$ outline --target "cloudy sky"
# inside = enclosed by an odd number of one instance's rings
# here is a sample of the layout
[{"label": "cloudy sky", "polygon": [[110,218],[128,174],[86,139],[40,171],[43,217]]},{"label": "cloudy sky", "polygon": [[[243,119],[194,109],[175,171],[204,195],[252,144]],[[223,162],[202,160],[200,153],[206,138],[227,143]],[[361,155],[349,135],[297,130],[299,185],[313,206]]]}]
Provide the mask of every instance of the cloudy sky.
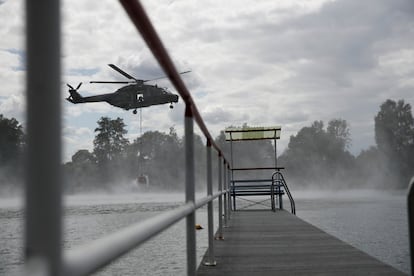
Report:
[{"label": "cloudy sky", "polygon": [[[315,120],[346,119],[351,126],[352,144],[350,150],[356,154],[374,143],[374,118],[381,103],[388,99],[402,99],[414,106],[414,2],[410,0],[311,0],[241,1],[148,0],[143,3],[179,71],[192,70],[192,74],[182,75],[213,137],[217,136],[220,130],[230,125],[282,125],[282,137],[279,144],[280,152],[288,145],[289,137]],[[86,95],[112,92],[121,86],[89,84],[89,80],[121,80],[122,76],[108,67],[107,63],[113,63],[137,78],[147,79],[163,75],[162,71],[126,15],[119,2],[112,0],[92,1],[72,0],[62,2],[62,53],[63,71],[62,82],[63,130],[66,161],[79,149],[91,149],[97,120],[102,116],[121,117],[126,122],[130,140],[139,136],[139,117],[130,111],[121,110],[104,103],[74,105],[64,100],[68,95],[65,82],[76,86],[80,81],[84,83],[79,92]],[[25,73],[24,24],[24,2],[20,0],[0,0],[0,84],[0,113],[25,123],[25,105],[24,82]],[[173,125],[182,135],[184,106],[180,101],[171,111],[166,105],[143,109],[143,131],[152,130],[167,131]],[[165,79],[156,84],[174,89]]]}]

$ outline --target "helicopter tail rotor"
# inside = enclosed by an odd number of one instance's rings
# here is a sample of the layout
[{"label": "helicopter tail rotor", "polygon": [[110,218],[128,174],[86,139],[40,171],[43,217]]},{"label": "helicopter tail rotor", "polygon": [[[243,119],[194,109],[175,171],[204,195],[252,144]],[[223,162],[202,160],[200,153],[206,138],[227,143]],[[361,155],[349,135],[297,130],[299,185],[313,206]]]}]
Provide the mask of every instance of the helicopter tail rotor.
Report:
[{"label": "helicopter tail rotor", "polygon": [[81,87],[82,83],[81,81],[76,88],[76,90],[74,87],[69,84],[66,85],[69,87],[69,91],[70,95],[66,100],[71,101],[69,102],[76,103],[81,102],[81,101],[83,97],[76,91]]}]

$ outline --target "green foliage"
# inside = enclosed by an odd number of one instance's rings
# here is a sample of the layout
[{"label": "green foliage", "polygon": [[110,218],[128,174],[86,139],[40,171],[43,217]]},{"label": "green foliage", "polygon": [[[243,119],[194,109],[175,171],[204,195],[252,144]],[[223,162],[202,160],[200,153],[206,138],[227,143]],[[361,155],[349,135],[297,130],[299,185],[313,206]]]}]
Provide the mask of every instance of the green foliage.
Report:
[{"label": "green foliage", "polygon": [[3,190],[5,189],[11,192],[17,192],[17,188],[21,186],[23,173],[22,157],[24,142],[24,136],[23,129],[20,123],[14,118],[9,119],[0,114],[0,184]]},{"label": "green foliage", "polygon": [[164,133],[157,131],[150,131],[145,133],[134,141],[132,145],[136,158],[133,167],[131,167],[132,173],[136,177],[141,174],[146,174],[149,178],[151,183],[160,187],[169,188],[175,188],[182,185],[184,175],[183,171],[184,157],[183,149],[181,141],[176,134],[175,129],[171,128],[169,134]]},{"label": "green foliage", "polygon": [[375,138],[378,149],[385,157],[387,165],[386,171],[394,177],[396,177],[401,186],[405,186],[408,182],[410,177],[414,176],[414,120],[411,111],[411,106],[403,100],[399,100],[398,102],[388,99],[380,106],[380,110],[375,117]]},{"label": "green foliage", "polygon": [[357,169],[357,176],[367,187],[384,188],[394,188],[394,181],[390,181],[390,176],[387,177],[386,171],[387,167],[386,166],[385,155],[381,152],[374,145],[365,150],[362,150],[356,158],[355,162],[355,166]]},{"label": "green foliage", "polygon": [[330,138],[329,140],[332,141],[332,146],[336,148],[335,150],[338,151],[344,151],[348,149],[351,141],[350,134],[350,132],[348,124],[345,120],[339,119],[335,119],[328,122],[327,133]]},{"label": "green foliage", "polygon": [[[286,168],[286,178],[297,186],[309,186],[315,184],[333,189],[363,186],[389,188],[394,188],[396,182],[401,187],[406,187],[407,179],[412,176],[414,165],[414,122],[411,112],[411,106],[401,101],[388,100],[381,105],[380,110],[375,118],[375,136],[377,147],[372,147],[362,151],[356,158],[348,151],[351,141],[349,124],[344,119],[334,119],[329,121],[326,128],[322,121],[314,121],[310,126],[306,126],[299,130],[297,134],[291,136],[287,148],[279,158],[278,165]],[[179,138],[174,128],[170,128],[169,133],[154,131],[146,132],[131,143],[126,138],[126,126],[121,118],[113,119],[102,117],[98,122],[93,152],[81,149],[72,156],[72,161],[64,165],[66,177],[68,182],[67,191],[74,192],[97,188],[111,189],[124,181],[134,182],[142,174],[149,177],[150,186],[165,190],[184,187],[185,177],[185,147],[183,138]],[[234,168],[274,166],[274,147],[271,140],[255,141],[233,142]],[[5,119],[0,116],[0,127],[8,130],[0,133],[12,133],[3,138],[1,146],[3,162],[5,156],[15,156],[9,152],[16,152],[21,149],[23,133],[17,121]],[[205,188],[206,170],[206,149],[203,137],[194,135],[196,186]],[[224,131],[221,131],[215,141],[223,151],[226,158],[231,161],[230,143],[225,141]],[[268,172],[261,172],[250,176],[255,177],[269,177]],[[217,162],[213,151],[213,171],[216,172]],[[235,176],[240,178],[237,171]]]},{"label": "green foliage", "polygon": [[[123,136],[126,134],[125,125],[120,117],[114,120],[103,116],[98,122],[97,133],[94,142],[93,154],[86,150],[80,150],[72,156],[72,162],[68,162],[64,166],[68,192],[76,192],[99,188],[100,189],[110,190],[114,189],[123,182],[135,182],[140,175],[147,175],[152,188],[158,188],[166,190],[184,187],[185,173],[184,167],[185,161],[185,154],[183,140],[178,137],[176,131],[172,126],[168,134],[157,131],[146,132],[131,143]],[[198,179],[205,179],[205,147],[200,136],[195,135],[194,144],[196,159],[196,175]]]},{"label": "green foliage", "polygon": [[344,120],[340,119],[334,119],[328,122],[328,128],[325,130],[323,121],[314,121],[311,126],[301,128],[296,136],[292,135],[289,142],[288,147],[280,158],[281,164],[288,168],[288,174],[302,185],[308,185],[317,183],[332,186],[336,182],[343,180],[348,170],[352,169],[353,165],[353,156],[349,153],[347,149],[351,140],[348,123]]},{"label": "green foliage", "polygon": [[72,162],[69,162],[64,165],[64,171],[66,182],[66,191],[70,193],[74,193],[89,190],[95,186],[103,186],[98,184],[99,182],[99,172],[95,156],[87,150],[83,149],[77,151],[72,157]]},{"label": "green foliage", "polygon": [[126,126],[121,118],[118,117],[117,119],[113,120],[107,117],[103,117],[97,122],[98,126],[95,130],[97,133],[94,140],[94,153],[97,159],[98,164],[103,165],[107,164],[109,162],[121,157],[121,154],[126,148],[129,144],[129,141],[123,136],[127,133]]},{"label": "green foliage", "polygon": [[24,137],[23,129],[19,122],[14,118],[9,119],[0,114],[0,165],[7,165],[14,162],[20,158],[21,152],[23,144],[23,135]]},{"label": "green foliage", "polygon": [[410,104],[406,104],[402,99],[397,102],[389,99],[381,105],[380,110],[375,118],[375,138],[378,148],[383,152],[387,154],[397,154],[399,155],[406,151],[408,147],[412,146],[414,142],[414,121],[412,116]]}]

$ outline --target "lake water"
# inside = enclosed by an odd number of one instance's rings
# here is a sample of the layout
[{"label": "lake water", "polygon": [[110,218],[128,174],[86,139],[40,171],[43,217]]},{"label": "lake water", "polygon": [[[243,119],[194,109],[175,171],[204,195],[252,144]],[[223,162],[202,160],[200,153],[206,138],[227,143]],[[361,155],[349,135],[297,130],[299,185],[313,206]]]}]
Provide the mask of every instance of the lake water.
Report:
[{"label": "lake water", "polygon": [[[410,273],[409,264],[408,233],[405,192],[383,192],[362,190],[364,191],[315,193],[299,191],[292,191],[296,201],[297,215],[310,223],[406,273]],[[141,221],[175,207],[184,200],[184,194],[159,194],[149,193],[131,194],[111,195],[82,195],[66,197],[64,225],[64,248],[71,248],[136,222]],[[186,248],[185,221],[183,220],[100,271],[95,275],[185,275],[186,263]],[[10,275],[22,266],[22,221],[23,213],[18,199],[0,199],[0,275]],[[207,248],[207,229],[197,231],[197,255],[199,262]],[[207,219],[205,208],[197,211],[196,222],[206,227]],[[285,202],[286,209],[289,203]]]}]

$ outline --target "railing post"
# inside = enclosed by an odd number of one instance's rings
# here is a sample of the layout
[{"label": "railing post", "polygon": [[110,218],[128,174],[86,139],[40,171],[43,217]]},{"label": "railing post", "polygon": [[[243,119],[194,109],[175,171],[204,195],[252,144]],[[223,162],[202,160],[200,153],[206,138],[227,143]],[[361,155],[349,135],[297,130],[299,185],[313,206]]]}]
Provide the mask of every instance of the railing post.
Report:
[{"label": "railing post", "polygon": [[231,213],[232,209],[231,202],[231,193],[232,189],[231,178],[231,173],[230,168],[231,167],[227,166],[227,183],[229,192],[228,193],[228,215],[229,213],[228,219],[231,219]]},{"label": "railing post", "polygon": [[[281,173],[279,172],[277,175],[277,184],[279,195],[278,194],[279,200],[279,207],[282,211],[283,209],[283,200],[281,192],[282,181],[281,177]],[[286,193],[288,192],[286,191],[285,191]]]},{"label": "railing post", "polygon": [[274,213],[275,211],[275,190],[274,186],[275,182],[273,178],[272,180],[271,187],[271,209]]},{"label": "railing post", "polygon": [[410,251],[411,270],[413,273],[414,269],[414,177],[410,180],[409,186],[407,200],[407,204],[408,208],[407,212],[408,216],[408,224],[409,228],[408,231],[409,233]]},{"label": "railing post", "polygon": [[[25,209],[26,213],[24,251],[27,272],[31,274],[38,273],[42,275],[62,275],[61,220],[61,186],[62,182],[61,163],[61,91],[60,14],[60,1],[51,0],[39,1],[26,0],[26,33],[27,65],[26,86],[27,112],[26,116],[27,124],[27,148],[25,180]],[[34,267],[43,271],[33,271]]]},{"label": "railing post", "polygon": [[[194,150],[194,127],[193,116],[191,106],[186,105],[185,114],[185,140],[186,172],[186,191],[185,195],[186,203],[195,203],[195,193]],[[191,276],[196,274],[196,246],[195,223],[195,211],[186,216],[186,222],[187,244],[187,275]]]},{"label": "railing post", "polygon": [[[225,216],[223,213],[223,195],[220,195],[218,201],[219,205],[218,216],[218,234],[216,238],[220,240],[224,239],[223,238],[223,215]],[[220,152],[219,151],[218,158],[218,190],[221,192],[223,192],[222,171],[222,157]]]},{"label": "railing post", "polygon": [[227,227],[228,225],[228,208],[227,199],[228,189],[226,179],[226,172],[227,174],[226,167],[226,161],[227,160],[223,159],[223,163],[219,165],[221,165],[223,169],[223,182],[224,188],[227,192],[224,195],[224,227]]},{"label": "railing post", "polygon": [[[208,253],[208,259],[203,264],[209,266],[213,266],[217,265],[214,259],[214,232],[213,209],[213,201],[209,201],[207,206],[208,212],[208,246],[209,244]],[[207,195],[210,196],[212,195],[212,169],[211,142],[208,138],[207,141],[207,151],[206,149],[207,155]]]}]

